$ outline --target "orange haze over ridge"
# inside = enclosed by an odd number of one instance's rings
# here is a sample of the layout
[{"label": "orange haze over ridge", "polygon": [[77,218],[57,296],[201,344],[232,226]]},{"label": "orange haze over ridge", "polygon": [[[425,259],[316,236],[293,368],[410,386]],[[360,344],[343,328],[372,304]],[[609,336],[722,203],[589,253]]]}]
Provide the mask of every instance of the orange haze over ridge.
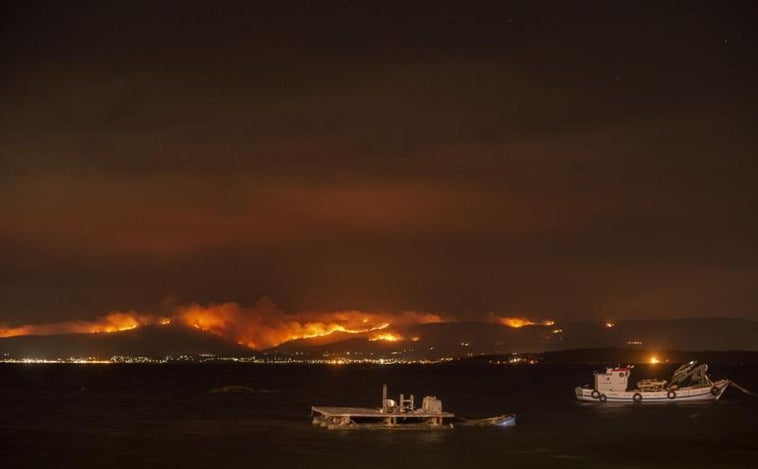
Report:
[{"label": "orange haze over ridge", "polygon": [[[365,337],[373,341],[384,341],[395,342],[407,339],[391,328],[423,324],[445,322],[442,315],[410,311],[399,313],[365,312],[354,310],[331,312],[302,312],[289,314],[282,311],[269,299],[263,298],[251,307],[243,307],[234,302],[230,302],[205,306],[196,304],[183,305],[175,308],[172,313],[165,315],[131,312],[112,312],[90,321],[81,320],[11,327],[0,324],[0,338],[27,335],[49,335],[73,333],[109,333],[130,330],[141,326],[179,324],[214,334],[226,338],[251,349],[266,349],[292,340],[325,337],[334,333],[353,334]],[[511,317],[501,317],[491,314],[491,322],[514,328],[530,325],[554,325],[553,321],[536,322],[527,318]]]},{"label": "orange haze over ridge", "polygon": [[409,311],[397,314],[355,311],[283,313],[269,299],[261,299],[252,307],[245,308],[233,302],[205,306],[193,304],[178,307],[169,315],[142,314],[134,312],[113,312],[91,321],[82,320],[12,327],[0,323],[0,338],[27,335],[49,335],[73,333],[106,333],[124,331],[148,325],[182,324],[226,338],[252,349],[265,349],[292,340],[327,336],[336,332],[366,336],[373,340],[398,341],[403,337],[388,329],[392,326],[404,326],[440,322],[444,319],[436,314]]},{"label": "orange haze over ridge", "polygon": [[112,312],[96,320],[90,321],[79,320],[33,325],[24,325],[16,327],[7,327],[0,323],[0,338],[29,335],[50,335],[76,333],[107,333],[124,331],[147,325],[158,324],[166,324],[170,320],[155,315],[141,314],[134,312]]}]

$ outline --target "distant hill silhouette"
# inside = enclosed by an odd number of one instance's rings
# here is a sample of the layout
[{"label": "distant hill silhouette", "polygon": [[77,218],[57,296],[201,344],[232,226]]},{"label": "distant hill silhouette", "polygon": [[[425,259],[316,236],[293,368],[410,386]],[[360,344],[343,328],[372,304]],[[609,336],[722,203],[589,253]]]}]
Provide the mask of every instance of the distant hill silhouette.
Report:
[{"label": "distant hill silhouette", "polygon": [[595,348],[591,349],[579,349],[549,352],[545,352],[537,355],[542,363],[566,363],[603,365],[649,364],[652,357],[658,358],[662,363],[679,364],[694,360],[700,363],[726,363],[737,364],[747,362],[758,362],[758,351],[698,351],[676,350],[659,350],[624,348]]},{"label": "distant hill silhouette", "polygon": [[67,334],[44,336],[22,336],[0,339],[0,353],[13,357],[42,358],[93,357],[107,358],[117,355],[125,355],[158,357],[202,354],[206,353],[219,355],[236,356],[250,355],[250,350],[235,343],[212,334],[181,326],[147,326],[132,330],[114,333],[82,334]]},{"label": "distant hill silhouette", "polygon": [[[350,352],[353,357],[421,358],[462,357],[497,354],[522,353],[538,353],[572,350],[575,355],[572,361],[582,361],[581,350],[604,348],[646,352],[660,350],[715,351],[758,351],[758,322],[743,319],[723,318],[700,318],[696,319],[619,321],[611,328],[602,323],[588,321],[560,323],[549,326],[537,325],[514,328],[487,322],[450,322],[391,328],[393,332],[403,335],[404,340],[395,342],[373,341],[350,334],[334,334],[327,337],[291,341],[265,351],[269,354],[298,354],[314,358]],[[95,334],[71,334],[47,336],[25,336],[0,339],[0,353],[13,357],[57,358],[94,356],[105,358],[115,355],[141,355],[155,357],[183,355],[212,354],[223,356],[247,356],[257,353],[219,336],[176,325],[166,326],[149,326],[124,332]],[[545,359],[552,357],[547,353]]]},{"label": "distant hill silhouette", "polygon": [[284,353],[307,352],[312,354],[341,353],[349,350],[373,353],[393,351],[425,357],[457,357],[518,352],[535,353],[564,350],[599,348],[603,347],[651,350],[758,350],[758,322],[743,319],[723,318],[699,318],[695,319],[620,321],[608,328],[604,323],[584,321],[558,324],[550,326],[536,325],[514,328],[487,322],[453,322],[428,324],[392,329],[403,335],[407,340],[396,342],[371,342],[363,338],[352,338],[325,344],[323,339],[304,339],[285,343],[271,350]]}]

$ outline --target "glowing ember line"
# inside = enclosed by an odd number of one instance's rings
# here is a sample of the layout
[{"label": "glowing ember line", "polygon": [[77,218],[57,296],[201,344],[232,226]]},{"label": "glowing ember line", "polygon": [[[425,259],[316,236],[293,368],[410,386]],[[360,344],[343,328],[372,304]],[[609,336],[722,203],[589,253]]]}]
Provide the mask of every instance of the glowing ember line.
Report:
[{"label": "glowing ember line", "polygon": [[14,327],[6,327],[0,323],[0,338],[27,335],[52,335],[76,333],[110,333],[126,331],[146,325],[156,324],[168,319],[150,315],[144,315],[131,312],[113,312],[93,321],[71,321]]},{"label": "glowing ember line", "polygon": [[556,323],[551,320],[546,320],[538,322],[530,319],[525,318],[513,317],[496,317],[494,321],[508,327],[515,328],[520,328],[526,326],[552,326]]},{"label": "glowing ember line", "polygon": [[385,332],[381,333],[371,336],[368,341],[380,341],[395,342],[400,341],[405,339],[401,335],[391,332]]},{"label": "glowing ember line", "polygon": [[[349,329],[340,325],[333,325],[327,330],[323,332],[304,335],[296,338],[313,338],[327,336],[332,334],[336,332],[342,332],[350,334],[360,334],[384,329],[390,326],[390,323],[385,323],[378,326],[361,329]],[[306,327],[313,324],[305,324]]]},{"label": "glowing ember line", "polygon": [[114,312],[90,321],[72,321],[34,325],[12,326],[0,325],[0,338],[23,335],[48,335],[72,333],[109,333],[129,330],[144,326],[185,326],[217,335],[253,349],[265,349],[292,340],[324,337],[337,333],[364,335],[368,338],[375,337],[379,340],[404,340],[395,333],[371,334],[386,329],[391,325],[402,326],[442,322],[442,317],[429,313],[404,312],[395,314],[389,313],[370,313],[354,310],[331,312],[307,312],[288,314],[280,310],[269,299],[263,299],[253,306],[246,308],[232,302],[205,306],[194,304],[177,307],[172,314],[165,316],[132,312]]}]

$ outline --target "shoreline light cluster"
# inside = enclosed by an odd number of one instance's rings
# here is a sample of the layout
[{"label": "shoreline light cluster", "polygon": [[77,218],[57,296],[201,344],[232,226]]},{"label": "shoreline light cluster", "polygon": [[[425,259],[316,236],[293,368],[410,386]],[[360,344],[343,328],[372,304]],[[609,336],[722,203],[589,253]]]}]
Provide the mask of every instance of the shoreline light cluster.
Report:
[{"label": "shoreline light cluster", "polygon": [[[258,355],[246,357],[220,356],[209,354],[186,355],[159,357],[119,355],[110,358],[90,357],[41,358],[29,357],[18,358],[6,356],[0,358],[0,363],[19,364],[95,364],[99,365],[118,364],[203,364],[226,363],[269,364],[312,364],[345,365],[360,364],[375,365],[412,364],[428,364],[445,363],[463,359],[469,357],[457,357],[415,358],[394,356],[390,357],[374,357],[328,354],[318,357],[275,355]],[[535,358],[515,355],[503,360],[490,360],[489,364],[502,364],[517,365],[538,363]]]}]

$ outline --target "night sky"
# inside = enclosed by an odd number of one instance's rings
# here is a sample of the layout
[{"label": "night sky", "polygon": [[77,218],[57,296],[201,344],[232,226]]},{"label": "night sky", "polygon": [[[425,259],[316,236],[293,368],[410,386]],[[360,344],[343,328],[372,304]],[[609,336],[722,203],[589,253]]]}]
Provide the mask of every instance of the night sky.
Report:
[{"label": "night sky", "polygon": [[490,312],[560,320],[728,316],[758,319],[758,4],[751,2],[404,2],[322,1],[304,2],[23,2],[4,2],[0,12],[0,323],[25,324],[93,318],[114,310],[158,312],[180,305],[234,302],[247,307],[268,296],[281,312],[330,311],[430,312],[458,319],[483,319]]}]

